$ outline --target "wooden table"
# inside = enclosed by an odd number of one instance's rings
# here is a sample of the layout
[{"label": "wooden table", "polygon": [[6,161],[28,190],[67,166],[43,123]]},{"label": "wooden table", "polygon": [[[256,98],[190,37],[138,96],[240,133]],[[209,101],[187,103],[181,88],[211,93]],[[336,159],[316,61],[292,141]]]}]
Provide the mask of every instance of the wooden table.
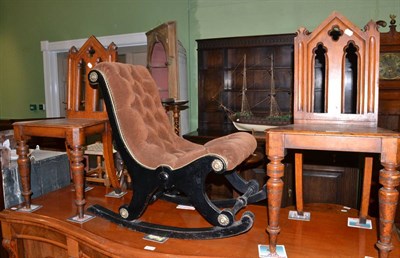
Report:
[{"label": "wooden table", "polygon": [[[387,257],[390,251],[394,248],[391,239],[391,235],[399,192],[395,189],[399,185],[400,177],[400,173],[396,170],[400,162],[400,133],[375,127],[364,127],[336,125],[294,124],[288,126],[271,129],[266,132],[266,153],[270,162],[267,166],[267,175],[270,177],[267,182],[268,202],[268,224],[267,231],[269,234],[269,242],[272,252],[275,252],[275,248],[277,243],[277,237],[280,231],[279,221],[279,217],[282,195],[283,183],[281,178],[284,174],[284,166],[281,162],[286,154],[286,149],[297,149],[331,151],[341,151],[371,153],[379,153],[381,158],[381,163],[384,168],[380,172],[380,177],[379,182],[383,186],[379,191],[380,214],[379,227],[379,239],[376,245],[379,249],[380,257]],[[332,242],[332,246],[341,247]]]},{"label": "wooden table", "polygon": [[[249,232],[230,238],[210,240],[189,240],[169,239],[163,243],[157,243],[143,239],[145,234],[133,231],[117,225],[101,218],[97,217],[83,224],[74,223],[65,220],[75,214],[76,210],[74,203],[75,193],[72,185],[35,199],[35,203],[44,207],[33,213],[16,212],[9,209],[0,212],[0,220],[4,238],[3,245],[7,247],[9,251],[18,254],[14,257],[34,258],[41,257],[127,257],[131,258],[140,257],[175,257],[212,257],[251,258],[258,257],[258,244],[266,244],[268,239],[265,233],[267,210],[264,205],[250,205],[245,209],[252,211],[255,215],[255,221],[253,227]],[[289,258],[318,257],[363,257],[368,256],[377,257],[378,253],[374,246],[377,232],[375,218],[371,218],[373,225],[373,230],[346,227],[347,217],[357,217],[357,210],[352,209],[345,213],[341,212],[342,206],[330,204],[305,204],[306,209],[312,212],[312,220],[308,222],[289,220],[287,216],[289,210],[294,207],[281,208],[280,225],[282,229],[280,236],[280,244],[284,245]],[[160,200],[149,206],[141,220],[154,223],[160,223],[184,227],[202,227],[210,225],[195,211],[176,209],[176,204],[166,202]],[[120,199],[108,198],[104,196],[109,190],[102,185],[96,185],[93,190],[88,191],[86,195],[87,205],[100,204],[116,212],[121,204],[129,202],[131,192]],[[400,257],[400,241],[394,237],[393,243],[395,247],[391,255],[395,257]],[[144,250],[146,246],[156,247],[154,251]]]}]

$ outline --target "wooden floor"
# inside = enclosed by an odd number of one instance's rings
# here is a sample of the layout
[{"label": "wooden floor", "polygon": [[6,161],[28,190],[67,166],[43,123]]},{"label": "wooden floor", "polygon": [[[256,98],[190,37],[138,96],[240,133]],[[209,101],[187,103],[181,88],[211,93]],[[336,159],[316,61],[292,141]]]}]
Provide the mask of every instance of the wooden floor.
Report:
[{"label": "wooden floor", "polygon": [[[164,254],[173,254],[164,257],[188,257],[192,256],[203,257],[258,257],[258,244],[268,244],[267,235],[265,230],[267,223],[266,206],[251,206],[246,209],[253,211],[255,215],[255,222],[253,227],[249,232],[232,238],[213,240],[185,240],[169,239],[163,243],[157,243],[142,239],[144,234],[129,230],[111,223],[101,218],[97,217],[81,225],[66,220],[75,214],[75,208],[73,202],[74,193],[70,186],[33,200],[33,203],[43,205],[35,214],[60,221],[60,223],[68,223],[70,228],[96,235],[109,241],[115,242],[124,246],[128,249],[138,249],[142,250],[147,246],[155,246],[155,251],[149,251],[149,257],[158,257]],[[311,222],[288,220],[288,208],[281,209],[280,223],[281,227],[281,232],[278,238],[278,244],[284,245],[289,258],[300,257],[378,257],[378,253],[374,245],[377,239],[376,222],[373,218],[373,230],[352,228],[347,227],[347,217],[357,217],[357,211],[353,209],[346,213],[341,212],[342,206],[322,204],[305,205],[305,211],[311,211]],[[208,225],[196,211],[175,209],[176,205],[162,201],[159,201],[149,207],[142,219],[149,222],[169,224],[184,227],[203,227]],[[100,204],[116,211],[121,204],[126,203],[130,200],[130,192],[121,199],[107,198],[103,196],[107,193],[107,188],[100,186],[95,186],[93,190],[86,193],[87,207],[93,204]],[[395,248],[391,253],[389,257],[400,257],[400,243],[398,237],[393,233],[393,241]]]}]

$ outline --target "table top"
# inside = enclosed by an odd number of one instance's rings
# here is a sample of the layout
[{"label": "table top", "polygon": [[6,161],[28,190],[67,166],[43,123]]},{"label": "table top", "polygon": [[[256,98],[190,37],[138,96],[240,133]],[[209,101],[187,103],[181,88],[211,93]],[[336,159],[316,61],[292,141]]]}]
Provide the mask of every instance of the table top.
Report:
[{"label": "table top", "polygon": [[[267,226],[267,206],[250,205],[244,210],[251,210],[255,215],[255,221],[252,229],[247,233],[230,238],[211,240],[189,240],[169,239],[163,243],[149,241],[143,238],[145,234],[126,229],[101,218],[97,217],[85,223],[81,224],[66,221],[70,217],[75,215],[74,194],[71,187],[67,187],[35,199],[33,203],[44,206],[35,212],[30,214],[6,210],[0,213],[0,220],[16,223],[35,223],[49,229],[70,234],[90,245],[95,245],[109,250],[117,257],[171,257],[258,257],[258,244],[268,244],[267,234],[265,230]],[[305,205],[306,211],[311,211],[311,221],[307,222],[291,220],[288,219],[288,211],[293,207],[281,209],[280,218],[281,233],[278,238],[278,244],[284,244],[289,257],[320,257],[336,255],[340,257],[377,257],[378,253],[374,247],[377,237],[376,220],[372,218],[373,230],[358,229],[347,227],[347,217],[357,217],[358,211],[351,208],[344,214],[342,206],[329,204]],[[141,220],[146,221],[184,227],[202,227],[210,225],[195,211],[175,209],[177,205],[160,200],[148,207]],[[96,203],[116,211],[121,204],[129,202],[131,192],[120,199],[108,198],[104,196],[110,190],[102,186],[96,186],[86,193],[87,207]],[[395,249],[391,252],[391,257],[397,257],[400,252],[400,242],[393,235],[393,242]],[[143,249],[147,246],[155,246],[155,251],[147,251]],[[339,249],[337,243],[341,243]]]},{"label": "table top", "polygon": [[370,136],[377,137],[375,136],[391,137],[395,137],[400,138],[400,132],[396,132],[388,129],[377,127],[371,127],[354,125],[336,124],[292,124],[285,126],[273,128],[266,131],[267,133],[271,132],[272,133],[277,132],[281,133],[302,134],[327,135],[352,135],[356,136],[361,135],[366,137]]}]

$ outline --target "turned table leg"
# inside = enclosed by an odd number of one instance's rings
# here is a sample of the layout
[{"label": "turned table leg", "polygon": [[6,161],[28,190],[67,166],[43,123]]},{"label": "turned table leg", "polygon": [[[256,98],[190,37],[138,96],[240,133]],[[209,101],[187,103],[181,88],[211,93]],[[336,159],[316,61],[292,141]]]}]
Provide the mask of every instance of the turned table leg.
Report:
[{"label": "turned table leg", "polygon": [[268,156],[270,161],[267,167],[267,174],[269,178],[267,182],[267,189],[268,211],[268,224],[267,231],[269,235],[269,246],[271,255],[276,253],[277,237],[280,231],[279,222],[279,215],[282,197],[283,186],[283,182],[281,178],[284,174],[284,166],[281,162],[284,156]]},{"label": "turned table leg", "polygon": [[30,159],[28,156],[29,152],[29,148],[25,141],[23,140],[18,140],[17,143],[17,147],[18,161],[17,159],[18,166],[18,170],[21,178],[22,188],[22,193],[25,203],[25,208],[30,210],[31,206],[31,197],[32,193],[31,188],[31,164]]},{"label": "turned table leg", "polygon": [[382,162],[384,168],[380,170],[380,174],[379,181],[382,187],[379,191],[379,239],[376,245],[379,249],[379,257],[383,258],[389,256],[390,251],[394,248],[391,239],[397,203],[399,198],[399,194],[396,188],[399,184],[400,178],[400,173],[396,170],[397,164],[390,163],[386,163]]}]

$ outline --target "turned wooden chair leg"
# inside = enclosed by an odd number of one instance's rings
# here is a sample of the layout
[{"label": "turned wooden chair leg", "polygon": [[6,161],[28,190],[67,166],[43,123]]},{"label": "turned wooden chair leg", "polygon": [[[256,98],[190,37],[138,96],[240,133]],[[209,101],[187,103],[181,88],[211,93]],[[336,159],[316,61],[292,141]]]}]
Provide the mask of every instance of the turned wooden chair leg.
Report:
[{"label": "turned wooden chair leg", "polygon": [[28,146],[24,140],[19,140],[18,138],[17,143],[17,147],[18,159],[17,161],[18,165],[18,169],[21,180],[22,188],[22,195],[24,199],[25,203],[25,208],[27,209],[31,209],[31,197],[32,193],[31,186],[31,162],[29,156],[28,157],[29,152],[29,148]]},{"label": "turned wooden chair leg", "polygon": [[107,123],[107,126],[105,131],[102,135],[103,149],[104,162],[105,166],[105,171],[107,175],[109,181],[112,186],[117,190],[121,188],[117,175],[114,162],[113,151],[112,139],[111,132],[111,127],[109,123]]},{"label": "turned wooden chair leg", "polygon": [[71,154],[71,150],[66,140],[65,143],[65,147],[67,156],[69,161],[70,169],[70,175],[71,181],[73,177],[72,171],[71,167],[72,169],[71,159],[72,161]]},{"label": "turned wooden chair leg", "polygon": [[295,182],[296,202],[296,209],[299,216],[303,216],[304,214],[303,201],[303,183],[302,179],[303,169],[303,157],[302,153],[295,153]]},{"label": "turned wooden chair leg", "polygon": [[371,182],[372,174],[373,158],[371,157],[366,157],[365,159],[364,172],[363,184],[362,195],[362,199],[359,217],[359,221],[361,224],[365,224],[368,214],[370,195]]},{"label": "turned wooden chair leg", "polygon": [[102,158],[99,154],[97,157],[96,155],[96,166],[95,170],[97,171],[97,177],[98,179],[102,179],[103,177],[103,173]]}]

